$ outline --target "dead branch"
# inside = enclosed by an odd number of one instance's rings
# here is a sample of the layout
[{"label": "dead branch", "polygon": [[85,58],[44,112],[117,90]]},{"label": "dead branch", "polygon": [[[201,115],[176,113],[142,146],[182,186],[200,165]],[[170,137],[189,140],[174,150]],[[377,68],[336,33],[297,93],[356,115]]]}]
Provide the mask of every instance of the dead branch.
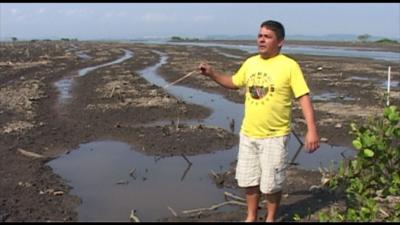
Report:
[{"label": "dead branch", "polygon": [[136,168],[134,168],[130,170],[129,174],[131,177],[135,177],[134,172],[135,174]]},{"label": "dead branch", "polygon": [[140,219],[135,215],[136,211],[137,210],[131,210],[131,212],[129,218],[131,222],[140,222]]},{"label": "dead branch", "polygon": [[174,211],[176,210],[174,210],[169,206],[166,207],[170,210],[170,212],[176,217],[178,217],[178,214]]},{"label": "dead branch", "polygon": [[226,205],[230,204],[235,205],[246,206],[246,203],[241,202],[233,200],[229,200],[231,201],[228,201],[213,205],[211,207],[207,208],[201,208],[189,210],[185,210],[181,212],[184,214],[199,213],[201,213],[205,211],[211,211],[223,206]]},{"label": "dead branch", "polygon": [[189,165],[192,165],[192,161],[191,163],[184,154],[181,154],[182,157],[186,160]]},{"label": "dead branch", "polygon": [[235,195],[231,193],[225,191],[224,194],[226,197],[230,197],[234,199],[240,201],[245,202],[247,201],[243,198]]}]

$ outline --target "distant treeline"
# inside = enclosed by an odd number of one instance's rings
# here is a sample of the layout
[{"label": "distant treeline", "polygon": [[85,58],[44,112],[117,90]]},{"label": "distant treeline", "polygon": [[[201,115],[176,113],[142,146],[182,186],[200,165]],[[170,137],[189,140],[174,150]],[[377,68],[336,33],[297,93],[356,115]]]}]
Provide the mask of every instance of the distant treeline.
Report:
[{"label": "distant treeline", "polygon": [[398,41],[390,39],[384,38],[386,39],[381,39],[374,42],[379,43],[388,43],[395,44],[400,43]]},{"label": "distant treeline", "polygon": [[170,40],[171,41],[199,41],[199,38],[184,38],[177,36],[172,36]]},{"label": "distant treeline", "polygon": [[[33,39],[31,40],[30,41],[30,42],[45,41],[55,41],[57,40],[47,39]],[[76,38],[62,38],[59,40],[64,41],[78,41],[78,39]],[[17,37],[13,37],[10,39],[14,42],[18,41],[18,38]]]},{"label": "distant treeline", "polygon": [[[369,43],[367,42],[374,43],[392,44],[397,44],[400,42],[398,41],[386,38],[374,41],[368,40],[367,39],[371,36],[367,35],[361,35],[358,37],[358,41],[365,43]],[[201,39],[197,38],[186,38],[178,36],[172,36],[170,39],[170,41],[175,42],[183,42],[194,41],[198,41]]]},{"label": "distant treeline", "polygon": [[[59,40],[64,41],[68,41],[66,42],[73,41],[78,41],[78,39],[76,38],[70,38],[72,39],[68,38],[62,38]],[[41,40],[37,39],[32,39],[31,42],[44,41],[53,41],[50,39],[45,39]],[[54,41],[56,41],[55,39]]]}]

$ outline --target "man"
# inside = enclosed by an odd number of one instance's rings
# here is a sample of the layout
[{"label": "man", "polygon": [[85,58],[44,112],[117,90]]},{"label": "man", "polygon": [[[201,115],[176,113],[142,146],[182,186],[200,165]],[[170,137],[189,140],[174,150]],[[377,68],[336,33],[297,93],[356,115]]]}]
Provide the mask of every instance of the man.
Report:
[{"label": "man", "polygon": [[283,183],[285,179],[287,165],[288,141],[290,134],[292,100],[293,96],[299,101],[307,126],[307,133],[305,137],[305,147],[312,154],[319,146],[319,139],[314,120],[314,112],[309,94],[309,90],[298,63],[292,59],[280,53],[284,41],[285,33],[283,25],[276,21],[269,20],[262,23],[257,37],[258,55],[248,58],[235,75],[230,76],[214,71],[212,67],[206,63],[201,63],[199,67],[202,74],[208,76],[222,86],[231,89],[246,87],[245,102],[245,111],[240,133],[240,139],[236,177],[239,186],[245,188],[247,205],[248,206],[246,222],[257,221],[257,209],[260,190],[265,196],[267,201],[266,206],[267,211],[266,222],[274,221],[280,203]]}]

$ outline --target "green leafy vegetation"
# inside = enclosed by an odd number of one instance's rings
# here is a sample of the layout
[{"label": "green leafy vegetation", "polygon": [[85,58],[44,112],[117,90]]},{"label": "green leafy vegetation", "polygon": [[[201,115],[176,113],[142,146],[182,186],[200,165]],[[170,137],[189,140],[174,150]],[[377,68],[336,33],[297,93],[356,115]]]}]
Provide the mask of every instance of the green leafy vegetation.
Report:
[{"label": "green leafy vegetation", "polygon": [[328,183],[329,187],[334,190],[339,188],[343,189],[346,196],[346,209],[331,208],[329,213],[324,212],[319,214],[320,221],[350,221],[357,222],[392,221],[400,222],[400,123],[400,116],[399,109],[395,106],[388,106],[383,110],[383,115],[377,118],[371,119],[363,125],[359,126],[354,123],[351,124],[351,133],[356,136],[352,143],[354,147],[358,152],[355,158],[345,163],[342,162],[336,175]]}]

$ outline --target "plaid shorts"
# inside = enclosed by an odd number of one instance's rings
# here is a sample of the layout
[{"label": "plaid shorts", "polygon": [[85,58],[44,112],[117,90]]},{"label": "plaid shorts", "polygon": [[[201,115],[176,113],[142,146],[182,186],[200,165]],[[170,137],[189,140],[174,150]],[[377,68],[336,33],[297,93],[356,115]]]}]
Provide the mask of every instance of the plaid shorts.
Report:
[{"label": "plaid shorts", "polygon": [[262,193],[267,194],[271,194],[282,190],[282,186],[286,177],[286,169],[288,165],[288,144],[290,135],[260,139],[258,138],[250,138],[241,133],[240,136],[240,140],[237,165],[235,178],[236,178],[240,187],[250,187],[259,185]]}]

